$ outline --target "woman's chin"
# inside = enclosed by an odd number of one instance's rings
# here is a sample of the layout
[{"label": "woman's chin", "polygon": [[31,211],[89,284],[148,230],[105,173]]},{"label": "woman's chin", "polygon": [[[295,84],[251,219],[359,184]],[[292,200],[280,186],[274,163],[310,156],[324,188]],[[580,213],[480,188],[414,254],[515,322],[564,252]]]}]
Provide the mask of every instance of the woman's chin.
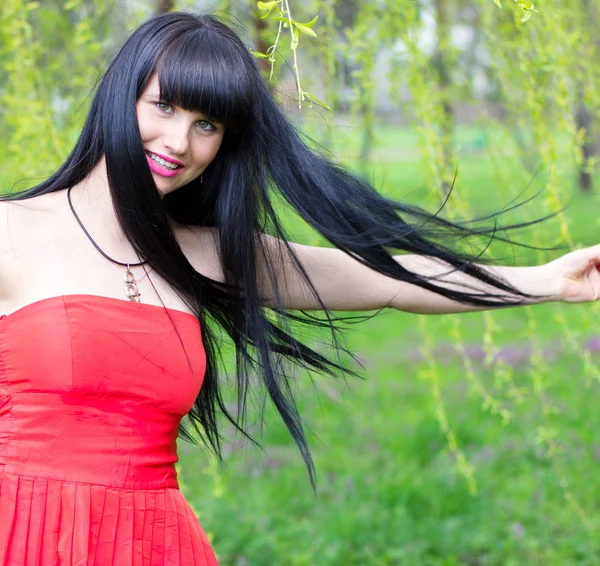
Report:
[{"label": "woman's chin", "polygon": [[155,182],[158,192],[162,200],[166,194],[175,190],[172,186],[168,187],[166,183],[163,182],[165,181],[156,175],[152,175]]},{"label": "woman's chin", "polygon": [[152,176],[159,193],[162,199],[166,194],[177,189],[178,185],[159,175],[152,173]]}]

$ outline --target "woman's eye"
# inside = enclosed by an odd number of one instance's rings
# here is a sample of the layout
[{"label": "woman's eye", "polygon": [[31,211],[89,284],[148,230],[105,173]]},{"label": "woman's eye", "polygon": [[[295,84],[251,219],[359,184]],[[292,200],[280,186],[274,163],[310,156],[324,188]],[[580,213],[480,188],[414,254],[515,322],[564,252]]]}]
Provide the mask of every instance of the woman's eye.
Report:
[{"label": "woman's eye", "polygon": [[199,125],[200,129],[207,131],[212,131],[216,130],[216,127],[211,123],[205,120],[202,120],[196,123]]},{"label": "woman's eye", "polygon": [[162,102],[158,102],[154,104],[161,110],[165,112],[170,112],[172,109],[171,105],[167,103]]}]

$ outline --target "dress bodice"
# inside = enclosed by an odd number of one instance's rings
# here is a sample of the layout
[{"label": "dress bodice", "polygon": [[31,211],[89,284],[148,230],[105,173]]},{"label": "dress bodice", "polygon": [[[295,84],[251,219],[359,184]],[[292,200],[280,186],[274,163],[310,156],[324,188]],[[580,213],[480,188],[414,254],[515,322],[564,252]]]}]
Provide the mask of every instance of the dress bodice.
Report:
[{"label": "dress bodice", "polygon": [[178,486],[174,465],[177,460],[176,445],[179,423],[192,406],[201,386],[206,365],[199,322],[193,314],[157,306],[92,295],[64,295],[38,301],[0,318],[0,473],[95,484],[133,489],[152,489]]}]

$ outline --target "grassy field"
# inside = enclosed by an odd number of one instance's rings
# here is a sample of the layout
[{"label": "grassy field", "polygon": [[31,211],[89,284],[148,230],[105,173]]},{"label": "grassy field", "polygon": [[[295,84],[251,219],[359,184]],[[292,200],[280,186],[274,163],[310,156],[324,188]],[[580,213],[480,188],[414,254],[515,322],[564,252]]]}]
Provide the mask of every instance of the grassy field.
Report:
[{"label": "grassy field", "polygon": [[[315,376],[316,388],[305,375],[299,378],[299,401],[306,420],[318,475],[317,495],[312,492],[300,457],[278,417],[269,410],[263,439],[264,451],[233,441],[227,446],[226,468],[220,471],[203,451],[180,442],[182,488],[210,536],[223,565],[249,566],[416,565],[430,566],[481,565],[596,565],[600,563],[598,461],[600,457],[597,404],[599,388],[596,351],[600,351],[595,305],[566,306],[544,305],[530,308],[446,317],[422,317],[390,311],[351,328],[347,335],[348,345],[364,363],[363,380],[340,382]],[[414,133],[381,128],[374,156],[373,180],[386,194],[416,202],[436,202],[420,162]],[[515,184],[510,188],[499,182],[498,163],[468,148],[476,145],[480,131],[463,129],[458,143],[464,149],[456,198],[469,202],[470,210],[489,212],[503,206],[527,183],[509,158],[499,164]],[[580,195],[567,184],[562,193],[568,208],[569,233],[575,243],[596,244],[598,195]],[[553,245],[561,241],[557,220],[515,235],[515,239]],[[519,263],[538,260],[540,253],[502,248],[498,253]],[[535,202],[508,219],[540,215],[544,193]],[[292,232],[310,242],[310,231],[292,223]],[[556,164],[569,183],[568,162]],[[542,172],[536,188],[545,186]]]}]

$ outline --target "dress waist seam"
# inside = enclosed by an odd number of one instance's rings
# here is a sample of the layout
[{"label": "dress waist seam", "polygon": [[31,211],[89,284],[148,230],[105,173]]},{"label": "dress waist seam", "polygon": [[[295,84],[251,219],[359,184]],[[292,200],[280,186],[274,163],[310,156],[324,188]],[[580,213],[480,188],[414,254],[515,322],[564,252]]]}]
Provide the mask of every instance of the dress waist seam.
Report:
[{"label": "dress waist seam", "polygon": [[0,469],[0,485],[1,485],[3,477],[8,476],[26,480],[40,480],[50,482],[58,482],[62,484],[85,485],[120,491],[156,491],[173,490],[180,491],[178,483],[175,479],[175,485],[152,486],[146,485],[118,485],[74,479],[65,479],[40,475],[31,475],[6,471],[5,466]]}]

